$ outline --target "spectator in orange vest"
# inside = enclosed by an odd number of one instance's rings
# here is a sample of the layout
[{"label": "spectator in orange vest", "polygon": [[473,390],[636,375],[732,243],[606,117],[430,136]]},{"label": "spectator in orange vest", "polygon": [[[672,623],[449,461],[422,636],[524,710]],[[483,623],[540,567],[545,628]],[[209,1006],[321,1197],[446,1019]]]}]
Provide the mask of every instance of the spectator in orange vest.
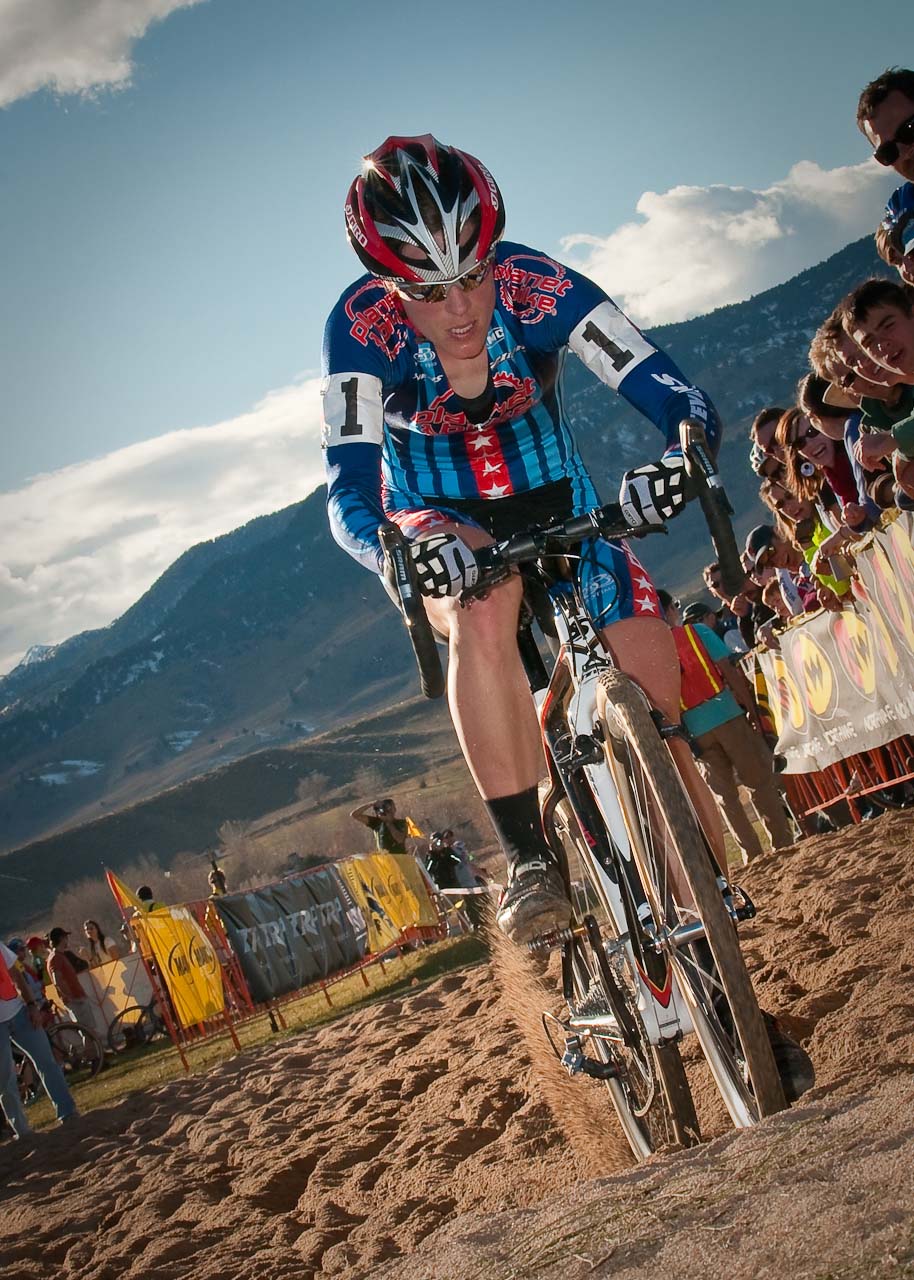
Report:
[{"label": "spectator in orange vest", "polygon": [[762,853],[760,840],[739,797],[739,785],[746,786],[774,849],[793,843],[794,839],[774,769],[773,754],[763,737],[759,715],[749,682],[722,640],[711,629],[700,624],[681,625],[678,603],[666,591],[659,591],[660,602],[676,643],[682,677],[681,705],[683,723],[699,750],[698,766],[720,806],[732,834],[740,848],[744,865]]}]

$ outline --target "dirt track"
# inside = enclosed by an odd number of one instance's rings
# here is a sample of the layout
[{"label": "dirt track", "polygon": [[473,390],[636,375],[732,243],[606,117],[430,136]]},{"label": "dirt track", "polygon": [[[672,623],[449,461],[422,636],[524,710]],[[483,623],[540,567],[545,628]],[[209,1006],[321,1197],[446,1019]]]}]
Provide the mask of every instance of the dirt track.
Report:
[{"label": "dirt track", "polygon": [[428,1280],[608,1276],[847,1278],[914,1275],[914,866],[911,816],[901,813],[764,858],[742,877],[760,906],[760,918],[742,933],[763,1001],[804,1038],[817,1065],[818,1087],[792,1111],[746,1134],[729,1131],[698,1150],[627,1170],[618,1140],[596,1136],[604,1113],[599,1086],[561,1081],[544,1057],[534,1066],[504,1009],[520,1007],[516,991],[503,998],[488,964],[440,980],[428,989],[363,1010],[320,1030],[238,1058],[207,1075],[170,1084],[51,1132],[27,1155],[6,1143],[0,1150],[0,1252],[5,1280],[52,1274],[84,1280],[268,1277]]}]

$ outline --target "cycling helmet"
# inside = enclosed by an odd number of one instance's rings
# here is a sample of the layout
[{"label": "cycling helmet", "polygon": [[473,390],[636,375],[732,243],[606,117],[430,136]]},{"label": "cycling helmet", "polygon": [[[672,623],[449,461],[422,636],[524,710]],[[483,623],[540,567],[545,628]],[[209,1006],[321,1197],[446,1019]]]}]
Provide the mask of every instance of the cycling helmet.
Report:
[{"label": "cycling helmet", "polygon": [[450,829],[444,829],[444,830],[432,832],[429,839],[430,849],[440,849],[450,847],[454,837],[454,832]]},{"label": "cycling helmet", "polygon": [[442,144],[429,134],[416,137],[389,137],[378,149],[365,157],[361,174],[353,181],[344,207],[349,241],[364,266],[377,276],[419,283],[451,282],[483,261],[504,232],[505,218],[501,194],[491,174],[476,158],[465,152]]}]

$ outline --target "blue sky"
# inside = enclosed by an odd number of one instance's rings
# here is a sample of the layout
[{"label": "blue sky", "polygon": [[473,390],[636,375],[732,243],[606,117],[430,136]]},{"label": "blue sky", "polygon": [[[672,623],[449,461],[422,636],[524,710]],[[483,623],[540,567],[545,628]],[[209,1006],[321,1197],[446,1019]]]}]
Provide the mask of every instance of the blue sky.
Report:
[{"label": "blue sky", "polygon": [[584,0],[393,8],[356,0],[332,5],[299,0],[0,0],[0,227],[7,252],[0,300],[4,451],[0,483],[0,671],[33,642],[52,642],[122,612],[187,545],[303,495],[320,477],[313,435],[323,317],[359,266],[345,242],[340,206],[361,156],[390,133],[432,132],[479,155],[497,176],[506,200],[509,235],[587,267],[642,324],[678,319],[774,284],[875,226],[890,181],[870,161],[853,119],[857,93],[867,79],[900,57],[896,32],[910,30],[910,4],[885,0],[876,25],[849,3],[772,0],[763,5],[696,0],[639,6]]}]

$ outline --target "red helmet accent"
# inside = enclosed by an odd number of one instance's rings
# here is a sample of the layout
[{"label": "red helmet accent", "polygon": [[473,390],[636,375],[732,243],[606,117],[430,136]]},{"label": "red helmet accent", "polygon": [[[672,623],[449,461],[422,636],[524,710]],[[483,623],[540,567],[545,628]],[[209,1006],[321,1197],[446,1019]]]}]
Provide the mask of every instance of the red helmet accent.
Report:
[{"label": "red helmet accent", "polygon": [[482,163],[468,153],[443,145],[429,134],[418,137],[389,137],[378,149],[364,158],[362,172],[352,183],[345,206],[347,236],[364,266],[375,275],[419,283],[436,283],[455,279],[482,261],[504,233],[505,219],[503,201],[495,180]]}]

